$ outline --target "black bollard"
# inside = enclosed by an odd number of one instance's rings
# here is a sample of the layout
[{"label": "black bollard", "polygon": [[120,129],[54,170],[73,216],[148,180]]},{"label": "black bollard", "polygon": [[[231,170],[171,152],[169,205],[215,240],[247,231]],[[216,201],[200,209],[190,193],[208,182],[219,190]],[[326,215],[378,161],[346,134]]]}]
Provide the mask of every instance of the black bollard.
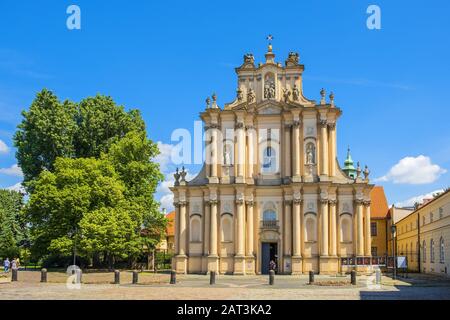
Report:
[{"label": "black bollard", "polygon": [[215,271],[211,271],[210,274],[210,285],[214,285],[216,282],[216,273]]},{"label": "black bollard", "polygon": [[12,269],[12,277],[11,281],[18,281],[18,269]]},{"label": "black bollard", "polygon": [[46,283],[47,281],[47,268],[46,270],[45,268],[41,270],[41,281],[42,283]]},{"label": "black bollard", "polygon": [[309,284],[313,284],[314,282],[314,273],[313,271],[309,271]]},{"label": "black bollard", "polygon": [[176,284],[176,271],[174,270],[172,270],[170,276],[170,284]]},{"label": "black bollard", "polygon": [[274,270],[270,270],[269,273],[269,285],[274,285],[274,280],[275,274]]},{"label": "black bollard", "polygon": [[357,274],[355,270],[352,270],[351,273],[351,283],[352,285],[356,285],[356,278]]},{"label": "black bollard", "polygon": [[138,282],[138,271],[133,271],[133,278],[132,282],[133,284],[137,284]]},{"label": "black bollard", "polygon": [[120,272],[119,270],[115,270],[114,273],[114,284],[120,284]]}]

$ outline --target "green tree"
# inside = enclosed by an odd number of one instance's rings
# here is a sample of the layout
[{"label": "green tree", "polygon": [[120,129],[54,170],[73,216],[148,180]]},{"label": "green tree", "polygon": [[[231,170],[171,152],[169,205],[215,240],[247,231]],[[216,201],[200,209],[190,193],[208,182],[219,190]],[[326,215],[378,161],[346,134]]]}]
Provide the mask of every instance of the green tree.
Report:
[{"label": "green tree", "polygon": [[26,245],[27,235],[26,225],[22,215],[23,201],[23,196],[20,192],[5,190],[0,190],[0,257],[19,257],[20,247]]},{"label": "green tree", "polygon": [[28,183],[36,178],[42,170],[53,170],[53,166],[57,157],[73,157],[75,154],[73,143],[74,134],[76,130],[75,116],[76,114],[76,105],[68,101],[61,103],[55,95],[50,91],[45,89],[38,93],[29,110],[22,112],[23,120],[19,125],[14,140],[17,151],[16,157],[21,168],[24,174],[24,185],[28,188]]}]

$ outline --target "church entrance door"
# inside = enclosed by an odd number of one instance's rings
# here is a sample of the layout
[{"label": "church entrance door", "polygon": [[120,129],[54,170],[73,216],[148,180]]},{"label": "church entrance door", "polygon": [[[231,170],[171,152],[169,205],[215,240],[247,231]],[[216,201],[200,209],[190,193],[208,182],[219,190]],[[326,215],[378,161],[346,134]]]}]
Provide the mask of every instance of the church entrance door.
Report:
[{"label": "church entrance door", "polygon": [[277,247],[277,243],[262,242],[262,252],[261,273],[264,274],[269,274],[270,266],[272,260],[274,262],[276,267],[275,271],[277,271],[278,267],[278,263],[277,258],[278,258]]}]

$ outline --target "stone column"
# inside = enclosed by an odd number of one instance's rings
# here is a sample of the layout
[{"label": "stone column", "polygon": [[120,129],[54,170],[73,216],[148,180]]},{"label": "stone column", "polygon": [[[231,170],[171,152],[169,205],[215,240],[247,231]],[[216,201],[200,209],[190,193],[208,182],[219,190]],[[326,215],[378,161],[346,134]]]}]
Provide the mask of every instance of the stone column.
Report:
[{"label": "stone column", "polygon": [[329,240],[329,231],[328,210],[328,200],[326,199],[322,199],[320,200],[321,206],[321,228],[322,226],[321,233],[321,248],[320,252],[321,256],[328,256]]},{"label": "stone column", "polygon": [[238,199],[237,201],[236,199],[237,209],[237,256],[244,256],[245,252],[244,226],[244,200],[242,199]]},{"label": "stone column", "polygon": [[291,232],[292,228],[292,224],[291,215],[292,215],[291,208],[292,200],[285,200],[285,210],[284,231],[284,253],[289,256],[292,255],[291,245],[292,241],[292,236]]},{"label": "stone column", "polygon": [[203,250],[205,255],[208,255],[210,250],[210,205],[209,201],[205,201],[205,205],[204,206],[205,210],[204,225],[204,238],[203,245],[204,243]]},{"label": "stone column", "polygon": [[328,140],[327,125],[327,121],[325,120],[321,120],[320,122],[321,132],[320,139],[321,155],[320,174],[323,175],[328,176]]},{"label": "stone column", "polygon": [[254,219],[253,212],[254,202],[252,201],[248,201],[246,202],[247,208],[247,237],[246,235],[247,241],[247,254],[245,255],[252,257],[254,256],[254,242],[253,244],[254,239],[253,237],[254,231],[254,227],[253,223]]},{"label": "stone column", "polygon": [[336,213],[336,207],[337,201],[335,200],[330,200],[329,203],[330,223],[330,242],[329,255],[333,257],[337,255],[337,229],[336,218],[337,220]]},{"label": "stone column", "polygon": [[293,204],[294,202],[293,208],[294,206],[293,215],[293,256],[297,256],[297,257],[301,256],[301,204],[301,200],[299,199],[294,199]]},{"label": "stone column", "polygon": [[365,234],[365,242],[364,255],[367,256],[371,256],[371,222],[370,218],[371,214],[370,207],[370,201],[365,201],[364,204],[365,214],[364,212],[365,218],[364,216],[365,224],[364,222]]},{"label": "stone column", "polygon": [[362,200],[356,200],[356,210],[357,216],[356,214],[357,222],[357,251],[356,249],[357,256],[364,256],[364,242],[363,229],[364,231],[363,222],[363,204]]},{"label": "stone column", "polygon": [[215,177],[217,177],[218,157],[218,125],[211,125],[210,127],[212,131],[211,134],[211,144],[212,142],[211,149],[211,177],[217,178]]},{"label": "stone column", "polygon": [[300,175],[300,165],[301,161],[300,156],[301,158],[300,151],[300,123],[297,119],[293,124],[293,140],[292,144],[293,150],[293,176],[298,178]]},{"label": "stone column", "polygon": [[250,179],[250,182],[253,182],[253,178],[254,164],[255,166],[254,159],[254,138],[255,131],[253,126],[247,126],[246,128],[248,139],[248,145],[247,166],[247,178]]},{"label": "stone column", "polygon": [[179,236],[180,230],[179,226],[180,214],[180,207],[178,202],[174,202],[175,210],[175,219],[174,224],[175,222],[174,231],[175,229],[174,236],[174,241],[175,241],[174,245],[175,255],[179,255]]},{"label": "stone column", "polygon": [[329,162],[330,166],[329,175],[331,176],[335,176],[336,174],[336,126],[335,122],[328,124],[329,128],[329,157]]},{"label": "stone column", "polygon": [[210,247],[209,252],[210,256],[217,256],[217,249],[218,245],[217,238],[217,207],[218,201],[216,200],[211,200],[210,203]]},{"label": "stone column", "polygon": [[238,155],[237,153],[238,158],[237,165],[237,173],[236,182],[239,183],[245,183],[244,179],[245,157],[245,139],[244,124],[241,122],[237,122],[235,128],[237,132],[237,147]]},{"label": "stone column", "polygon": [[187,202],[183,201],[179,203],[180,207],[180,229],[179,250],[179,254],[181,255],[185,255],[186,251],[187,232],[186,227],[186,210]]},{"label": "stone column", "polygon": [[286,125],[285,128],[285,153],[284,151],[285,157],[285,177],[292,177],[291,166],[291,156],[292,158],[291,149],[291,141],[292,143],[291,136],[291,125]]},{"label": "stone column", "polygon": [[206,143],[205,141],[206,147],[205,155],[206,167],[206,176],[209,177],[213,174],[211,173],[212,165],[212,134],[212,130],[210,126],[205,126],[205,135]]}]

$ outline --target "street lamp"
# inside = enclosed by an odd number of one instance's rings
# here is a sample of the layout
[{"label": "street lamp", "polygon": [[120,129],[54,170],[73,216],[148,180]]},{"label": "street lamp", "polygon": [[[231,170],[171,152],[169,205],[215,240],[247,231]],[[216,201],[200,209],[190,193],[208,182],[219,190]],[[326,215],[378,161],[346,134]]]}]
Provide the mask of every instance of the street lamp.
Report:
[{"label": "street lamp", "polygon": [[395,281],[396,277],[396,270],[397,266],[396,255],[396,234],[396,226],[394,225],[391,226],[392,239],[393,261],[393,278]]}]

